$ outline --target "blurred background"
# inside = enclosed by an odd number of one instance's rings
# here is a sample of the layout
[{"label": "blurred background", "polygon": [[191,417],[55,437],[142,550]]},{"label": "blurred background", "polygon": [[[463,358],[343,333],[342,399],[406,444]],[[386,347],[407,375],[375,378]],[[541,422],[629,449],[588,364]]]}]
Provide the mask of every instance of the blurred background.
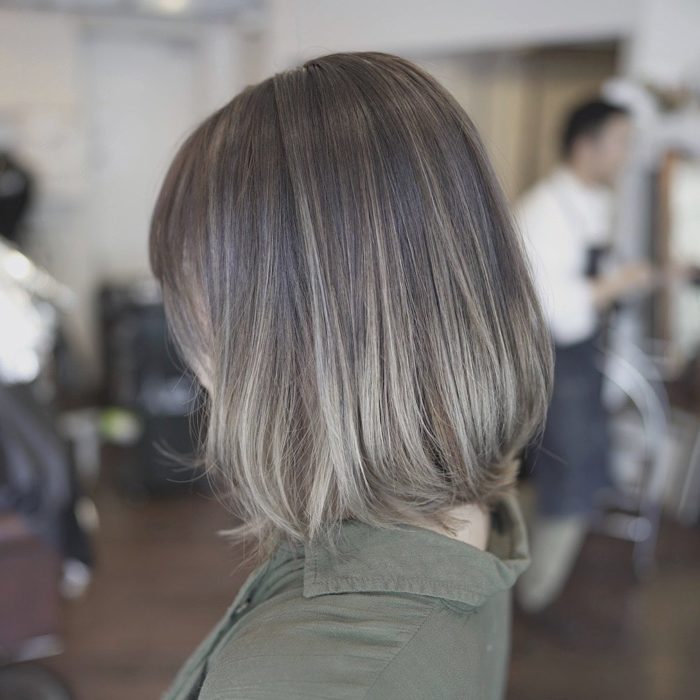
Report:
[{"label": "blurred background", "polygon": [[[231,523],[202,477],[175,463],[166,450],[188,454],[195,443],[199,394],[168,342],[159,292],[149,273],[146,244],[150,211],[166,167],[187,131],[245,86],[318,54],[344,50],[377,50],[397,53],[420,63],[451,91],[478,125],[510,201],[514,201],[558,165],[561,123],[573,106],[596,95],[623,105],[631,113],[635,131],[623,172],[615,188],[614,247],[622,258],[647,257],[661,266],[678,259],[700,266],[700,4],[694,0],[353,0],[0,0],[0,698],[142,699],[159,697],[183,661],[232,600],[247,571],[240,552],[215,533]],[[700,288],[676,283],[626,306],[616,315],[605,374],[616,498],[602,506],[563,591],[544,616],[516,611],[509,700],[635,697],[639,700],[682,700],[698,697],[700,638]]]}]

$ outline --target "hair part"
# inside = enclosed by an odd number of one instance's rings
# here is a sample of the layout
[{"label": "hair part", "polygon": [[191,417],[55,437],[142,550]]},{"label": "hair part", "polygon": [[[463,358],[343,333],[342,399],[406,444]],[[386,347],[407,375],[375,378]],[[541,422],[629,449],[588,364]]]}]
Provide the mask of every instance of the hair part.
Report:
[{"label": "hair part", "polygon": [[518,235],[474,125],[456,101],[430,76],[405,59],[381,53],[346,53],[325,56],[251,86],[205,120],[184,142],[168,171],[151,219],[150,254],[153,271],[161,282],[171,329],[188,363],[208,382],[209,419],[202,458],[242,523],[229,532],[236,537],[254,536],[266,552],[282,537],[303,540],[332,536],[348,517],[388,528],[406,521],[452,525],[443,515],[458,503],[489,503],[514,482],[513,455],[537,433],[545,416],[551,384],[551,344]]}]

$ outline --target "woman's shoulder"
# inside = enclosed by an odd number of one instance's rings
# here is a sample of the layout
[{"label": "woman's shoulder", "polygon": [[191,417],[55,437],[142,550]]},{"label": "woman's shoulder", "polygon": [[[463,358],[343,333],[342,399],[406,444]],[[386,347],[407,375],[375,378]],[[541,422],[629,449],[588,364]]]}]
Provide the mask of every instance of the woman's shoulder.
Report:
[{"label": "woman's shoulder", "polygon": [[300,553],[282,550],[251,580],[248,609],[218,636],[214,651],[208,655],[200,700],[271,700],[275,698],[375,698],[408,700],[428,697],[463,698],[468,688],[474,698],[501,698],[509,635],[510,589],[528,559],[519,511],[504,504],[495,511],[487,552],[428,529],[406,526],[393,529],[372,527],[358,522],[346,524],[333,554],[322,544],[307,544]]},{"label": "woman's shoulder", "polygon": [[259,699],[366,697],[373,683],[430,620],[440,614],[440,603],[415,596],[383,595],[372,593],[344,593],[310,598],[296,596],[280,601],[270,601],[255,608],[239,624],[235,633],[209,661],[207,672],[199,700],[230,700]]},{"label": "woman's shoulder", "polygon": [[[442,599],[410,594],[363,592],[324,595],[311,598],[290,595],[286,600],[270,601],[255,608],[238,625],[236,631],[209,660],[206,676],[199,696],[200,700],[262,700],[308,698],[381,698],[385,700],[436,697],[463,697],[464,689],[478,678],[479,658],[488,646],[497,655],[502,642],[500,634],[493,635],[493,624],[483,626],[478,619],[483,610],[450,604]],[[484,646],[477,641],[481,635]]]}]

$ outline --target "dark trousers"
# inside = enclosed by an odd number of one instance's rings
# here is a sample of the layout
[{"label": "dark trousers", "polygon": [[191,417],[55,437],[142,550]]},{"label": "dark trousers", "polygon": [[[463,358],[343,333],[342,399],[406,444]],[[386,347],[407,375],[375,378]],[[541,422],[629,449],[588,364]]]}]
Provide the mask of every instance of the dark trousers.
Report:
[{"label": "dark trousers", "polygon": [[553,394],[541,443],[530,450],[526,458],[527,468],[532,471],[536,487],[538,512],[545,517],[557,517],[577,515],[588,515],[593,511],[597,493],[609,484],[609,440],[607,416],[602,403],[602,375],[597,365],[598,359],[597,336],[576,344],[556,348]]}]

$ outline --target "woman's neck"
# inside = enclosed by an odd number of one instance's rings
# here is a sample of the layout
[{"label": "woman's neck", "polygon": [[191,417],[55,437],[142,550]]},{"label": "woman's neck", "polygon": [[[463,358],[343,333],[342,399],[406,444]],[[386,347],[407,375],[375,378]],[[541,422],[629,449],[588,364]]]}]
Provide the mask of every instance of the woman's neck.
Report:
[{"label": "woman's neck", "polygon": [[423,527],[460,541],[482,550],[487,548],[490,531],[490,525],[491,521],[489,511],[480,505],[472,504],[467,504],[453,507],[447,514],[459,519],[462,523],[453,534],[437,524],[431,526],[421,525]]}]

